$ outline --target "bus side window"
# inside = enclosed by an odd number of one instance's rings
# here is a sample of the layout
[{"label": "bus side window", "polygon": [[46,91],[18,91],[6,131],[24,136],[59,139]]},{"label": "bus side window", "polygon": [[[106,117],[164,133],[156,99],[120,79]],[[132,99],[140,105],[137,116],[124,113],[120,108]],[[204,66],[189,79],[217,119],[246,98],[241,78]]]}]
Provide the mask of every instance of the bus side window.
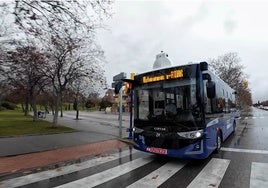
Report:
[{"label": "bus side window", "polygon": [[215,82],[211,81],[208,81],[206,85],[207,91],[207,97],[210,99],[212,99],[216,97],[216,91]]}]

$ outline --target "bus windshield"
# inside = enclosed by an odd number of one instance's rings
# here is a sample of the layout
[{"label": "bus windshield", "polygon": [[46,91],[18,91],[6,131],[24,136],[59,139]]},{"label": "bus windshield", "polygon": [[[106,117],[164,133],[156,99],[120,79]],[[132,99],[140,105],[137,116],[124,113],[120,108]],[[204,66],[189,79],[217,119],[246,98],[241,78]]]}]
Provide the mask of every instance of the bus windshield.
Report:
[{"label": "bus windshield", "polygon": [[162,122],[169,122],[169,125],[181,125],[190,129],[198,126],[195,115],[195,110],[199,107],[195,106],[196,104],[196,86],[195,82],[188,80],[189,81],[184,80],[183,82],[172,82],[161,84],[151,85],[147,87],[140,87],[136,88],[136,96],[137,104],[136,102],[135,120],[143,120],[152,121],[156,120]]}]

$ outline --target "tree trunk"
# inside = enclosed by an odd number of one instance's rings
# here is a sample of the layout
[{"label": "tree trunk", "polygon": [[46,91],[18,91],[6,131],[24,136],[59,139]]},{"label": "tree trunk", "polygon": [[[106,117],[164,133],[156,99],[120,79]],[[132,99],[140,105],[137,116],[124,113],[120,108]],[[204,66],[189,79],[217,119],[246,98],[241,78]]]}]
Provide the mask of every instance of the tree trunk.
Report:
[{"label": "tree trunk", "polygon": [[80,119],[79,118],[79,111],[77,107],[76,114],[76,120]]},{"label": "tree trunk", "polygon": [[28,98],[27,96],[25,103],[24,116],[27,116],[28,115],[29,105]]},{"label": "tree trunk", "polygon": [[54,114],[52,126],[55,127],[57,126],[58,120],[59,105],[60,101],[60,93],[56,93],[55,100],[55,113]]},{"label": "tree trunk", "polygon": [[33,121],[36,122],[37,120],[38,115],[37,112],[37,108],[35,102],[32,104],[33,112]]},{"label": "tree trunk", "polygon": [[25,109],[23,101],[21,104],[22,112],[25,112]]},{"label": "tree trunk", "polygon": [[50,111],[51,109],[51,114],[54,115],[54,104],[50,105],[49,106]]},{"label": "tree trunk", "polygon": [[62,95],[60,98],[60,105],[61,113],[60,117],[63,117],[63,113],[62,104]]}]

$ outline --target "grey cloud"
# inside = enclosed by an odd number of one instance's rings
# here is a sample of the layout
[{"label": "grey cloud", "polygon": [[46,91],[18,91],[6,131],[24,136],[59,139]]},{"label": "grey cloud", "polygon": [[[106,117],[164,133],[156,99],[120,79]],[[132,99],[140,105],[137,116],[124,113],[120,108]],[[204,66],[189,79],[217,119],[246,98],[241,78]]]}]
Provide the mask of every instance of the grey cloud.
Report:
[{"label": "grey cloud", "polygon": [[231,34],[236,30],[234,29],[238,26],[237,25],[236,21],[232,20],[233,19],[229,19],[227,20],[223,23],[223,26],[226,34]]}]

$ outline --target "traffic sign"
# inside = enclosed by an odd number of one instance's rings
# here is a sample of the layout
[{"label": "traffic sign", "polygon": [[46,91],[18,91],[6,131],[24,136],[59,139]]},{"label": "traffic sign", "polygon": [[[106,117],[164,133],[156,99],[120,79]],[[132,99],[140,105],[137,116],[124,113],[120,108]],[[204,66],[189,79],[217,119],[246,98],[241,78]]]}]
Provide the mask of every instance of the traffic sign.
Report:
[{"label": "traffic sign", "polygon": [[116,75],[113,77],[113,81],[120,81],[122,79],[126,78],[127,76],[125,72],[121,72],[120,74]]}]

